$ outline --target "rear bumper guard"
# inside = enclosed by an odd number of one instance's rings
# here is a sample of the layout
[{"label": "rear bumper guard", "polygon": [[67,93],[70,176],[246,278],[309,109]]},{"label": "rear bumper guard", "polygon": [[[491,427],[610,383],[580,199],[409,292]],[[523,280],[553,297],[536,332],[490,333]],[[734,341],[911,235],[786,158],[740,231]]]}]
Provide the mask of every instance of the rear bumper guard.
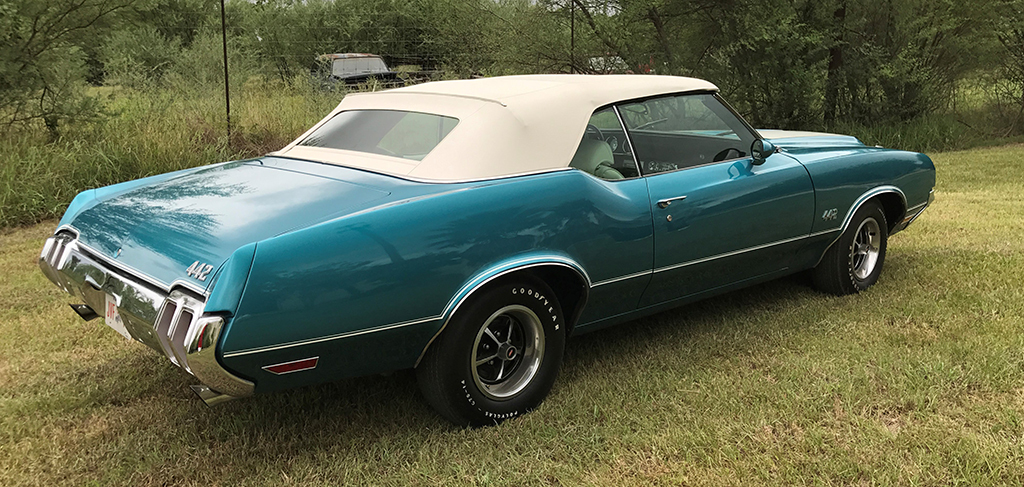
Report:
[{"label": "rear bumper guard", "polygon": [[78,314],[88,320],[101,316],[104,311],[108,295],[112,297],[124,324],[131,337],[168,357],[171,362],[185,370],[203,382],[203,392],[196,391],[207,404],[214,404],[228,399],[253,395],[254,384],[227,371],[216,358],[218,345],[225,323],[223,316],[204,315],[205,298],[190,292],[177,289],[167,292],[108,263],[95,252],[79,242],[76,237],[63,231],[46,240],[38,263],[44,275],[64,291],[82,300],[86,305],[71,305]]}]

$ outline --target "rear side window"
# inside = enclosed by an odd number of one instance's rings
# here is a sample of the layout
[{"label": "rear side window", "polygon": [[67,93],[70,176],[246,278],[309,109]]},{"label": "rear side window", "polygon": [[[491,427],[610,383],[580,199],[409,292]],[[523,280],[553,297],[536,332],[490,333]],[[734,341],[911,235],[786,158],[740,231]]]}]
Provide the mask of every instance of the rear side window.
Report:
[{"label": "rear side window", "polygon": [[633,156],[623,129],[613,108],[609,107],[595,112],[589,120],[583,137],[571,162],[570,166],[606,180],[615,180],[631,178],[639,176],[638,169]]},{"label": "rear side window", "polygon": [[378,154],[419,161],[428,155],[431,150],[445,138],[458,123],[458,119],[439,115],[415,112],[387,110],[351,110],[338,113],[301,142],[301,146],[320,147]]}]

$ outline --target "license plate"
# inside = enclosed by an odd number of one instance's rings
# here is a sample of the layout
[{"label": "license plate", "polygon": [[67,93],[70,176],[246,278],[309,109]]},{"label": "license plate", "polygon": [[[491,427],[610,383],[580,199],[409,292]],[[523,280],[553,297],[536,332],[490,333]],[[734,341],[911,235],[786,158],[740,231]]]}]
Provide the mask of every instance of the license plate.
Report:
[{"label": "license plate", "polygon": [[127,339],[131,339],[131,336],[124,325],[123,321],[118,311],[116,299],[107,293],[105,301],[105,321],[108,326],[116,331]]}]

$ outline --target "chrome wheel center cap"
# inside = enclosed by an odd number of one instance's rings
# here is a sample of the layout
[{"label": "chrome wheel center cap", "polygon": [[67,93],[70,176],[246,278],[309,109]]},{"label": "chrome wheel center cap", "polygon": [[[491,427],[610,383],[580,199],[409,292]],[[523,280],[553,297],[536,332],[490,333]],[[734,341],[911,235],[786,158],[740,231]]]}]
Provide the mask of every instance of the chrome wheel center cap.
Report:
[{"label": "chrome wheel center cap", "polygon": [[514,346],[507,344],[502,344],[499,349],[498,354],[503,360],[510,361],[515,359],[518,354],[518,350]]}]

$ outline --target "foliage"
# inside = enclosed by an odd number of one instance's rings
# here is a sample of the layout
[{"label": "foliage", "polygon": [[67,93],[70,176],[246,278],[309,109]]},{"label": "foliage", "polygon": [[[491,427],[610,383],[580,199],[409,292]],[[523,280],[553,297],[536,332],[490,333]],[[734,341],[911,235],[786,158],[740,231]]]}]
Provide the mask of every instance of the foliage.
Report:
[{"label": "foliage", "polygon": [[979,0],[974,2],[918,0],[908,0],[901,2],[890,2],[888,8],[880,11],[876,2],[857,3],[844,1],[840,6],[846,10],[839,27],[846,31],[835,39],[842,51],[842,66],[835,74],[838,79],[835,105],[829,108],[836,111],[835,118],[865,123],[882,120],[909,120],[945,107],[954,95],[954,82],[971,70],[980,68],[976,61],[990,46],[985,37],[984,26],[990,25],[990,2]]},{"label": "foliage", "polygon": [[143,24],[137,27],[121,29],[111,32],[99,49],[98,59],[104,67],[105,73],[104,81],[108,84],[134,88],[142,88],[156,83],[171,66],[192,58],[184,56],[176,39],[167,39],[155,26]]},{"label": "foliage", "polygon": [[445,66],[468,72],[481,64],[478,56],[484,51],[479,45],[480,34],[486,30],[482,24],[487,18],[484,0],[464,0],[450,3],[434,2],[411,2],[396,0],[312,0],[304,2],[294,2],[287,0],[262,0],[254,2],[235,2],[231,4],[232,30],[241,40],[239,48],[250,55],[246,62],[252,64],[261,63],[283,79],[288,80],[299,74],[309,73],[315,66],[316,55],[343,52],[368,52],[381,54],[390,65],[413,64],[429,69]]},{"label": "foliage", "polygon": [[82,42],[111,25],[116,13],[125,10],[134,4],[136,0],[52,0],[43,2],[31,0],[3,0],[0,4],[0,80],[0,123],[9,131],[18,126],[36,121],[42,121],[53,139],[59,134],[59,125],[62,121],[93,117],[98,109],[95,101],[84,94],[87,69]]},{"label": "foliage", "polygon": [[651,66],[659,73],[705,76],[718,82],[753,120],[767,125],[794,128],[820,127],[837,121],[862,122],[885,120],[907,120],[945,107],[952,95],[953,82],[979,66],[977,59],[991,49],[984,26],[990,25],[990,2],[930,2],[907,0],[880,3],[854,0],[807,1],[760,0],[661,2],[651,0],[620,2],[622,9],[607,19],[593,13],[603,3],[578,1],[596,36],[604,41],[605,47],[630,58],[632,66]]},{"label": "foliage", "polygon": [[[1007,97],[1021,90],[1021,0],[888,0],[881,2],[862,0],[466,0],[408,2],[404,0],[231,0],[227,3],[230,63],[239,83],[256,74],[288,83],[315,70],[317,55],[334,52],[371,52],[380,54],[393,66],[408,65],[407,72],[444,70],[446,77],[529,72],[619,71],[702,76],[717,82],[740,110],[758,125],[787,128],[830,129],[838,124],[906,121],[949,109],[959,80],[985,71]],[[83,104],[82,80],[98,78],[110,85],[128,87],[161,86],[168,81],[205,86],[217,85],[222,67],[218,54],[219,8],[217,0],[61,0],[54,2],[4,0],[1,27],[6,43],[0,59],[0,78],[5,82],[0,107],[7,120],[30,121],[51,112],[54,123],[96,107]],[[39,30],[59,37],[44,50],[35,49],[31,26],[58,20],[67,28]]]},{"label": "foliage", "polygon": [[766,4],[748,13],[751,18],[741,18],[729,13],[719,27],[723,37],[735,40],[712,50],[708,71],[723,87],[726,95],[755,126],[811,129],[820,126],[822,108],[820,99],[826,61],[822,55],[822,47],[826,40],[824,35],[813,28],[807,12],[775,5]]},{"label": "foliage", "polygon": [[112,116],[93,124],[71,126],[60,140],[45,144],[30,135],[0,138],[0,228],[31,223],[60,216],[75,194],[85,189],[199,165],[260,155],[280,148],[304,131],[338,103],[345,93],[315,92],[310,85],[253,81],[240,86],[232,107],[236,122],[231,142],[226,139],[222,114],[223,92],[216,87],[200,90],[171,84],[158,90],[94,90],[94,99],[102,99]]},{"label": "foliage", "polygon": [[126,20],[127,24],[135,26],[148,26],[156,29],[162,37],[185,47],[190,46],[195,38],[203,28],[219,25],[219,0],[150,0],[149,4],[136,6]]},{"label": "foliage", "polygon": [[999,5],[998,15],[995,30],[997,38],[1002,48],[999,52],[999,64],[994,87],[997,111],[1004,119],[1003,123],[1007,128],[1007,133],[1024,133],[1024,0],[1008,0]]},{"label": "foliage", "polygon": [[[0,156],[0,226],[58,215],[75,191],[135,176],[277,148],[322,115],[344,92],[321,91],[311,74],[320,53],[373,51],[411,82],[429,79],[553,72],[623,72],[698,76],[718,84],[729,101],[757,127],[847,132],[870,143],[917,151],[968,147],[1024,134],[1024,0],[1011,0],[463,0],[227,0],[227,37],[234,127],[233,139],[225,139],[220,0],[0,0],[0,144],[6,153]],[[312,112],[272,114],[298,107]]]}]

